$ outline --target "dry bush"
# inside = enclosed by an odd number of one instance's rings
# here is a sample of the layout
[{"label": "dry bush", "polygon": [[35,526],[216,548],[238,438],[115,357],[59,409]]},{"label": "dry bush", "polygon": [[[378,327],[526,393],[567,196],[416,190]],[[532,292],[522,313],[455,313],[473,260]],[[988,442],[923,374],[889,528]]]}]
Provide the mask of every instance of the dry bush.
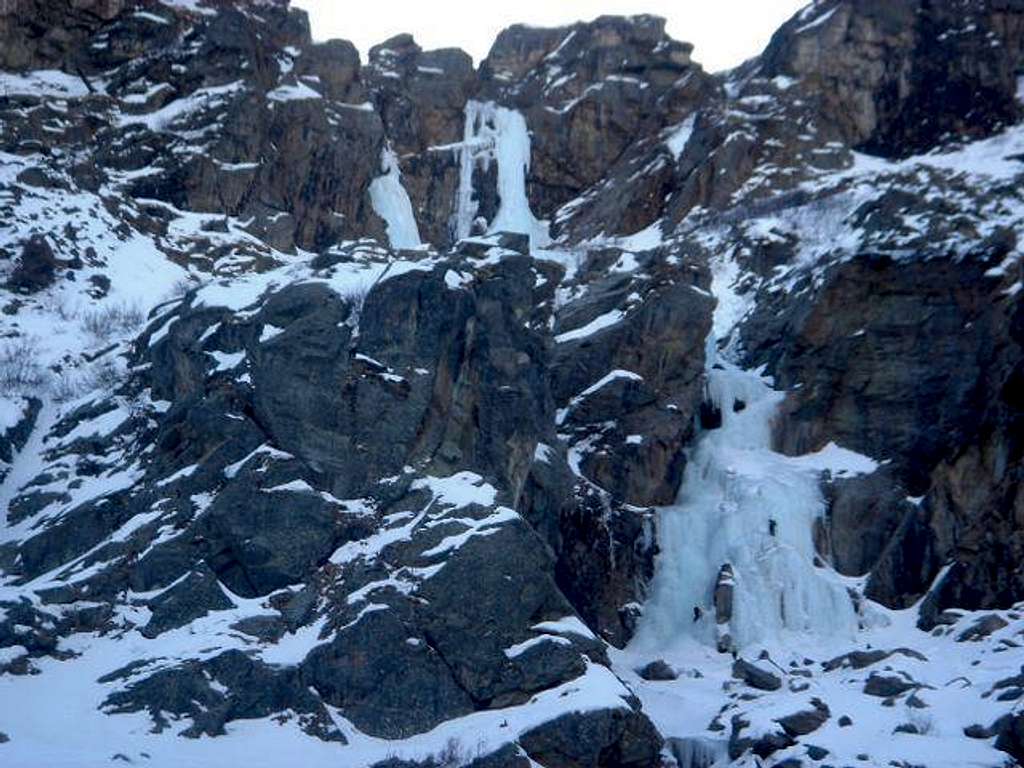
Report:
[{"label": "dry bush", "polygon": [[82,326],[85,331],[99,340],[108,340],[116,334],[125,333],[137,330],[145,322],[145,314],[138,306],[126,304],[113,304],[85,312],[82,318]]},{"label": "dry bush", "polygon": [[36,343],[27,339],[17,339],[4,343],[0,348],[0,392],[8,394],[32,393],[47,382],[47,372],[39,361],[39,349]]}]

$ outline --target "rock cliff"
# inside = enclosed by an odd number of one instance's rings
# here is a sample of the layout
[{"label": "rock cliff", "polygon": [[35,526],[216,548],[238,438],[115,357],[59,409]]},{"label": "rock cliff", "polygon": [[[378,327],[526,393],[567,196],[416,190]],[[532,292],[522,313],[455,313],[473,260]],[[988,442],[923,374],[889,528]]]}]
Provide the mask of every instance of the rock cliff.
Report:
[{"label": "rock cliff", "polygon": [[780,28],[763,54],[727,73],[708,74],[656,16],[602,17],[563,28],[508,27],[478,67],[459,49],[425,51],[407,34],[379,43],[363,61],[348,41],[314,42],[305,14],[282,0],[0,0],[0,755],[15,765],[301,763],[402,768],[640,768],[762,764],[997,765],[1022,757],[1020,651],[1024,629],[1024,261],[1024,4],[1015,0],[815,0]]}]

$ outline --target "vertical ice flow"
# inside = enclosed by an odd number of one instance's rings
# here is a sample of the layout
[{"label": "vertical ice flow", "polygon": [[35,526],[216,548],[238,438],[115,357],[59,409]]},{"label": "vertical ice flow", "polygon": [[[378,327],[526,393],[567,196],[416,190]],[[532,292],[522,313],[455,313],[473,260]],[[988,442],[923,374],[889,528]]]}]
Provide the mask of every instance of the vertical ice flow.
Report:
[{"label": "vertical ice flow", "polygon": [[422,245],[412,205],[407,193],[403,186],[397,157],[390,147],[385,147],[382,151],[381,161],[383,174],[375,179],[370,185],[369,192],[373,209],[385,222],[389,241],[393,248],[415,248]]},{"label": "vertical ice flow", "polygon": [[[724,341],[744,310],[731,287],[738,274],[734,263],[725,260],[717,265],[713,287],[718,299],[714,329],[708,345],[707,396],[722,413],[722,426],[703,434],[689,459],[677,503],[661,511],[659,527],[661,554],[647,607],[635,641],[639,649],[668,651],[688,639],[711,644],[727,629],[734,648],[741,649],[756,644],[768,647],[784,642],[786,632],[851,637],[857,629],[857,617],[846,587],[833,571],[815,562],[813,526],[824,510],[818,471],[771,450],[771,425],[782,397],[756,372],[742,370],[718,353],[717,336]],[[716,622],[714,591],[720,568],[731,564],[735,581],[731,618],[722,628]]]},{"label": "vertical ice flow", "polygon": [[473,187],[473,171],[479,166],[487,171],[492,161],[497,163],[497,189],[499,200],[498,211],[488,227],[489,232],[511,231],[530,235],[532,246],[542,247],[550,243],[548,223],[537,219],[531,211],[526,192],[526,179],[530,164],[530,137],[524,117],[517,111],[496,105],[492,102],[478,102],[470,100],[466,105],[463,141],[459,146],[460,178],[453,228],[456,240],[469,236],[479,208]]}]

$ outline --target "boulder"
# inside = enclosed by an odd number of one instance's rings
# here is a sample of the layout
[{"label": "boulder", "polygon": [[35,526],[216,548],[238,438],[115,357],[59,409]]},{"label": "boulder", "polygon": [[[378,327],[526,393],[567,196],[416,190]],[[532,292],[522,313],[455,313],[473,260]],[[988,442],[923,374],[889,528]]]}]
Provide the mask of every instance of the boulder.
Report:
[{"label": "boulder", "polygon": [[1024,717],[1018,715],[1007,715],[999,719],[992,727],[991,732],[997,734],[995,745],[996,749],[1006,752],[1010,757],[1019,762],[1024,761]]},{"label": "boulder", "polygon": [[783,730],[771,730],[757,734],[744,735],[744,731],[749,728],[750,724],[740,713],[732,717],[730,738],[728,744],[728,755],[733,760],[737,760],[749,751],[762,760],[766,759],[778,751],[789,748],[798,742]]},{"label": "boulder", "polygon": [[779,690],[782,686],[782,679],[775,674],[744,659],[740,658],[733,663],[732,674],[734,678],[741,680],[748,685],[754,688],[765,691],[772,691]]},{"label": "boulder", "polygon": [[827,722],[831,715],[829,707],[818,698],[811,699],[812,709],[804,710],[777,719],[778,723],[788,735],[794,738],[804,736],[815,731]]},{"label": "boulder", "polygon": [[873,672],[866,681],[863,692],[867,695],[883,698],[889,698],[899,696],[906,692],[920,687],[917,683],[895,675],[883,675]]},{"label": "boulder", "polygon": [[678,674],[673,667],[663,660],[659,659],[651,662],[637,670],[637,674],[645,680],[652,681],[669,681],[678,679]]},{"label": "boulder", "polygon": [[996,614],[989,614],[979,618],[969,627],[957,636],[957,642],[963,642],[978,641],[988,637],[993,633],[1008,626],[1008,622],[1002,617]]},{"label": "boulder", "polygon": [[34,235],[22,247],[20,258],[17,265],[8,278],[6,285],[10,290],[27,294],[39,292],[54,283],[60,262],[56,257],[50,244],[44,236]]},{"label": "boulder", "polygon": [[556,765],[568,768],[646,768],[656,762],[662,746],[662,738],[647,719],[628,709],[603,710],[566,714],[522,734],[519,743],[532,760],[543,765]]},{"label": "boulder", "polygon": [[834,658],[822,663],[823,668],[827,672],[845,668],[859,670],[878,663],[895,655],[899,655],[921,661],[928,661],[927,657],[914,649],[898,648],[889,651],[878,649],[863,651],[854,651]]}]

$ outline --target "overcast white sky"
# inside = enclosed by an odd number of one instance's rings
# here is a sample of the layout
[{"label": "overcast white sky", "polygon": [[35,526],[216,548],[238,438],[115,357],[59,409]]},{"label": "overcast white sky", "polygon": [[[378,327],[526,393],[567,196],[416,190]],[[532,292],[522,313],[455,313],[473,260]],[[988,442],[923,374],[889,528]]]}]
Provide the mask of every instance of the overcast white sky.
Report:
[{"label": "overcast white sky", "polygon": [[309,11],[315,39],[343,38],[353,41],[365,59],[369,47],[401,32],[410,32],[424,49],[459,46],[470,53],[478,63],[486,54],[497,33],[514,22],[540,26],[557,26],[606,14],[653,13],[667,18],[669,35],[695,44],[694,58],[711,72],[734,66],[760,52],[776,29],[809,0],[514,0],[510,3],[499,0],[293,0],[291,4]]}]

